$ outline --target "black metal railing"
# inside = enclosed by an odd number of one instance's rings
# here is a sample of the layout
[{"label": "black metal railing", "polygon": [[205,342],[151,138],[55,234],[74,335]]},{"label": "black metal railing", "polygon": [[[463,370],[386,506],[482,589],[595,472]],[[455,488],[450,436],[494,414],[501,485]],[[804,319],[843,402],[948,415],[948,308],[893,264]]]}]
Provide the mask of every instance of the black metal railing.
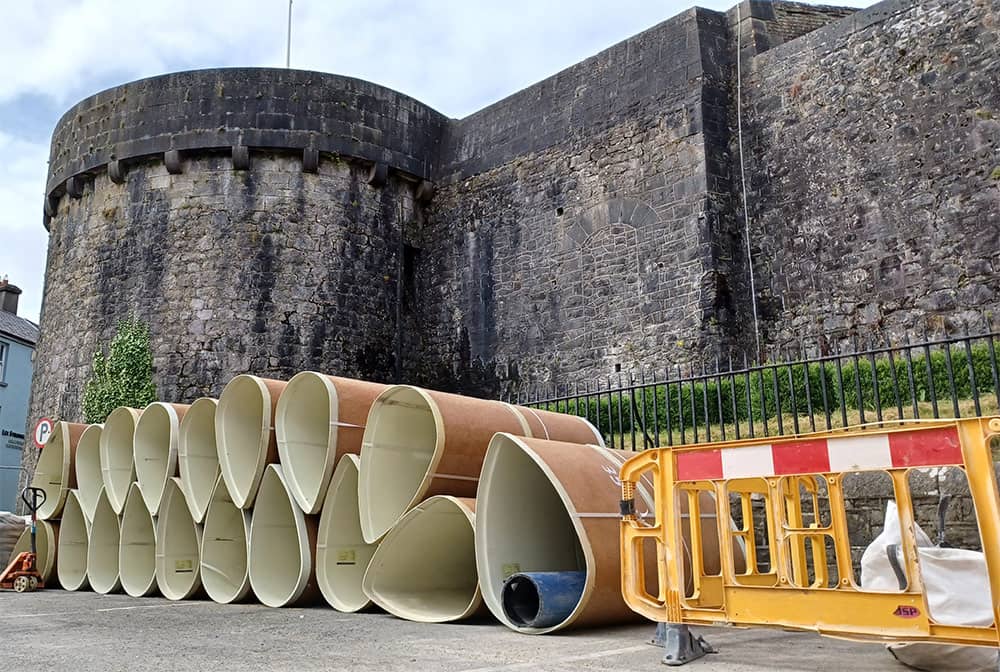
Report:
[{"label": "black metal railing", "polygon": [[600,431],[611,448],[634,449],[821,431],[867,423],[889,423],[903,419],[982,416],[997,414],[1000,406],[1000,370],[998,366],[1000,331],[911,343],[837,347],[830,353],[810,358],[785,352],[778,360],[752,365],[744,358],[742,365],[687,365],[656,371],[642,370],[593,381],[521,391],[507,397],[514,403],[587,417]]}]

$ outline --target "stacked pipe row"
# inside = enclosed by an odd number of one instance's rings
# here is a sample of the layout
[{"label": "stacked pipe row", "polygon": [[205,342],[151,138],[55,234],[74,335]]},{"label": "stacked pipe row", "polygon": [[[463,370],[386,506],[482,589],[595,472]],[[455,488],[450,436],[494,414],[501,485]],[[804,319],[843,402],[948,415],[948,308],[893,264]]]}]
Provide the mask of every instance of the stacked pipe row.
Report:
[{"label": "stacked pipe row", "polygon": [[[398,617],[427,622],[455,621],[488,611],[514,630],[541,634],[570,626],[634,619],[620,596],[618,525],[620,490],[617,472],[628,453],[604,448],[599,434],[585,419],[402,385],[390,386],[303,371],[287,382],[242,375],[230,380],[217,402],[203,397],[190,406],[156,402],[143,410],[116,408],[104,424],[87,427],[58,423],[59,442],[44,447],[33,483],[46,489],[54,505],[38,513],[47,522],[62,515],[62,533],[48,531],[62,586],[145,595],[158,591],[170,599],[186,599],[201,591],[220,604],[255,598],[269,606],[305,605],[324,598],[333,608],[350,613],[376,605]],[[717,520],[703,514],[700,522],[708,539]],[[705,549],[706,563],[718,562],[712,549]],[[638,500],[652,501],[640,483]]]}]

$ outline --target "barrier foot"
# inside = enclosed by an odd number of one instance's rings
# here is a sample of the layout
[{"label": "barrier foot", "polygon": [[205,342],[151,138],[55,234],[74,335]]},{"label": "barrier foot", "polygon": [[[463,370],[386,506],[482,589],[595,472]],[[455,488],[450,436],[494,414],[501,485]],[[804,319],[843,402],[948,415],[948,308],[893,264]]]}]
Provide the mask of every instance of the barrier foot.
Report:
[{"label": "barrier foot", "polygon": [[670,666],[679,666],[700,658],[707,654],[716,652],[703,637],[694,635],[687,625],[669,623],[658,623],[654,638],[651,643],[658,646],[663,646],[665,653],[661,663]]}]

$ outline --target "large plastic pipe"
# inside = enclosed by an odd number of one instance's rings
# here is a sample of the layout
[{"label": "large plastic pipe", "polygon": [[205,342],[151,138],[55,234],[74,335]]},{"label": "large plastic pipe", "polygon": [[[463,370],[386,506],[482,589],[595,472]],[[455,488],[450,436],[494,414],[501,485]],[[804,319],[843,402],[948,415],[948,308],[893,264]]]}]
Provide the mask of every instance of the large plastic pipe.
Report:
[{"label": "large plastic pipe", "polygon": [[272,464],[265,469],[251,521],[249,549],[249,578],[254,593],[263,604],[274,607],[302,605],[314,603],[319,596],[314,573],[317,521],[315,516],[306,516],[295,502],[289,491],[280,465]]},{"label": "large plastic pipe", "polygon": [[127,496],[121,519],[119,554],[119,573],[122,587],[127,594],[136,597],[146,596],[155,593],[157,587],[155,571],[156,521],[147,509],[140,485],[133,482]]},{"label": "large plastic pipe", "polygon": [[219,475],[205,516],[200,557],[202,585],[212,600],[224,604],[238,602],[248,597],[250,590],[248,568],[249,536],[251,512],[238,507],[233,503],[223,480]]},{"label": "large plastic pipe", "polygon": [[161,501],[167,480],[177,474],[177,462],[179,426],[189,407],[188,405],[153,402],[144,409],[136,425],[133,443],[133,453],[136,477],[147,509],[152,516],[158,516]]},{"label": "large plastic pipe", "polygon": [[[482,468],[476,523],[476,555],[484,601],[499,620],[519,632],[542,634],[573,626],[605,624],[636,619],[636,615],[625,604],[621,594],[619,532],[621,488],[618,473],[629,452],[500,434],[494,436]],[[505,582],[513,573],[585,572],[586,580],[573,608],[558,620],[545,617],[544,601],[561,597],[557,593],[541,594],[536,614],[523,603],[512,619],[503,604]],[[705,571],[711,574],[719,570],[718,528],[712,495],[703,492],[701,518]],[[636,500],[640,516],[653,511],[648,484],[637,483]],[[742,566],[743,547],[733,544],[737,564]],[[651,546],[647,562],[653,567],[657,562]],[[553,583],[548,586],[535,582],[536,591],[558,587]],[[681,512],[686,518],[686,500],[682,500]]]},{"label": "large plastic pipe", "polygon": [[87,567],[88,580],[92,589],[96,592],[104,594],[115,592],[121,589],[119,567],[120,521],[109,500],[106,489],[102,487],[99,493],[94,517],[92,521],[88,544]]},{"label": "large plastic pipe", "polygon": [[142,411],[127,407],[117,407],[106,419],[100,436],[99,447],[103,484],[108,501],[116,515],[121,515],[128,490],[135,477],[133,446],[135,428]]},{"label": "large plastic pipe", "polygon": [[31,482],[31,486],[43,489],[47,498],[37,511],[37,518],[43,520],[57,518],[62,511],[68,490],[76,487],[75,458],[78,442],[88,425],[61,421],[55,423],[52,433],[41,450]]},{"label": "large plastic pipe", "polygon": [[362,528],[365,540],[374,544],[411,507],[428,496],[443,494],[465,497],[475,497],[481,465],[491,438],[497,431],[527,436],[538,434],[559,440],[601,442],[599,434],[585,418],[532,410],[500,402],[477,399],[401,385],[388,388],[373,402],[363,437],[359,489]]},{"label": "large plastic pipe", "polygon": [[323,596],[332,607],[343,612],[356,612],[368,607],[371,602],[363,590],[363,577],[377,545],[365,543],[361,532],[358,503],[358,478],[360,459],[357,455],[347,454],[340,458],[325,497],[317,534],[316,559],[316,579]]},{"label": "large plastic pipe", "polygon": [[433,496],[407,512],[384,538],[375,551],[363,580],[364,591],[372,601],[390,613],[408,620],[433,623],[451,622],[470,617],[482,607],[476,564],[474,533],[476,500],[446,496]]},{"label": "large plastic pipe", "polygon": [[180,479],[193,519],[198,523],[203,523],[220,474],[215,431],[215,420],[217,401],[211,398],[204,397],[196,400],[187,411],[180,423],[177,456]]},{"label": "large plastic pipe", "polygon": [[83,510],[78,493],[75,489],[68,492],[63,509],[57,545],[56,575],[63,588],[72,591],[86,589],[89,585],[87,574],[88,543],[90,532],[90,523]]},{"label": "large plastic pipe", "polygon": [[[635,614],[623,603],[620,586],[620,557],[618,535],[621,492],[617,474],[624,456],[608,449],[498,434],[491,442],[482,470],[478,503],[476,556],[484,600],[495,616],[511,628],[525,633],[546,633],[573,625],[621,622],[635,619]],[[507,577],[522,572],[560,572],[585,571],[587,580],[572,610],[561,620],[538,628],[527,624],[535,620],[529,613],[513,621],[503,608],[502,591]],[[648,501],[648,494],[641,492],[636,497]]]},{"label": "large plastic pipe", "polygon": [[360,452],[365,422],[373,402],[388,386],[357,380],[324,375],[306,370],[292,377],[278,399],[275,414],[275,430],[279,457],[288,487],[299,506],[308,514],[319,514],[334,470],[343,454]]},{"label": "large plastic pipe", "polygon": [[219,399],[215,417],[217,446],[221,473],[235,504],[243,509],[252,508],[266,465],[279,461],[273,424],[274,411],[281,393],[285,387],[285,382],[243,374],[232,378],[224,389]]},{"label": "large plastic pipe", "polygon": [[166,485],[157,521],[155,557],[155,572],[157,584],[163,596],[171,600],[181,600],[191,598],[201,588],[199,551],[201,543],[201,526],[194,522],[177,477],[169,479]]},{"label": "large plastic pipe", "polygon": [[[44,582],[49,582],[54,572],[57,561],[59,527],[59,521],[46,521],[38,520],[36,528],[36,567]],[[31,550],[30,523],[21,534],[14,546],[10,558],[12,559],[22,552],[27,552]]]},{"label": "large plastic pipe", "polygon": [[79,439],[76,453],[75,466],[77,489],[77,496],[81,509],[89,522],[93,519],[100,491],[103,486],[99,445],[103,424],[94,424],[88,426]]}]

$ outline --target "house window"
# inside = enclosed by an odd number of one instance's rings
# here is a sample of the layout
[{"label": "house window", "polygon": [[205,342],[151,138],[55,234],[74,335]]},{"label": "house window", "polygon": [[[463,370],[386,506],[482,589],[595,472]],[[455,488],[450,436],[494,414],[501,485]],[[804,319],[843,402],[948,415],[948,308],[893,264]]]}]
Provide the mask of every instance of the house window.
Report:
[{"label": "house window", "polygon": [[6,371],[9,348],[9,344],[5,342],[0,342],[0,382],[5,382],[6,378]]}]

